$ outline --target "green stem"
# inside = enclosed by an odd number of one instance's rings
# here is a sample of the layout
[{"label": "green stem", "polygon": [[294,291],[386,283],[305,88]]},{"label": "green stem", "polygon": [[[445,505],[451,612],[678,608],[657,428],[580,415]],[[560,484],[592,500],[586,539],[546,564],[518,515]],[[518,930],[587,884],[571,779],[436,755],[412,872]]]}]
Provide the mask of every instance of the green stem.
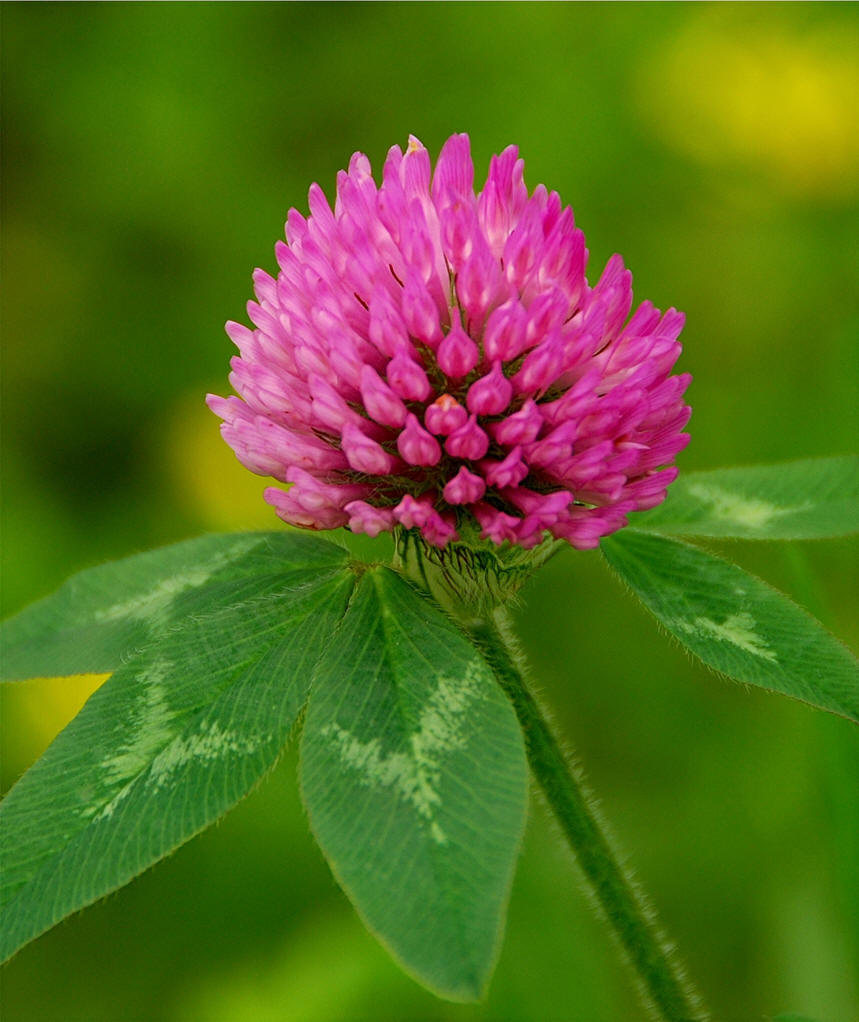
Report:
[{"label": "green stem", "polygon": [[506,613],[500,608],[493,616],[470,621],[467,626],[474,640],[483,653],[513,704],[524,733],[530,766],[560,824],[599,907],[635,971],[642,996],[657,1018],[670,1022],[704,1022],[708,1017],[681,966],[672,957],[644,898],[623,871],[602,828],[594,809],[525,682],[522,658],[516,647]]}]

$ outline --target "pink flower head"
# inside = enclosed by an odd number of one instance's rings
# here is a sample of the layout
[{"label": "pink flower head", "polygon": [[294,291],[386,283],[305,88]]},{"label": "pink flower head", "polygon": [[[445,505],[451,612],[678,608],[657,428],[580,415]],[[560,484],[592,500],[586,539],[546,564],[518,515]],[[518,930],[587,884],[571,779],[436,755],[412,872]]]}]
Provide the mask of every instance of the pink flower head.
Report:
[{"label": "pink flower head", "polygon": [[626,524],[626,513],[658,504],[678,471],[670,464],[689,439],[683,430],[691,411],[682,401],[690,376],[670,374],[679,354],[683,315],[672,309],[663,315],[647,301],[632,314],[631,274],[614,255],[594,286],[585,277],[587,250],[570,208],[541,184],[529,195],[515,146],[492,158],[486,183],[476,195],[468,137],[461,133],[445,142],[433,172],[427,150],[412,137],[405,153],[396,145],[388,153],[380,186],[374,182],[367,157],[357,152],[338,178],[333,211],[317,184],[309,192],[309,218],[290,210],[285,243],[277,244],[278,277],[255,271],[256,300],[247,307],[254,330],[230,322],[226,330],[239,349],[230,379],[240,397],[208,397],[226,440],[249,470],[292,484],[287,491],[270,487],[264,496],[288,524],[316,529],[344,527],[371,534],[400,527],[418,529],[429,544],[445,546],[469,516],[488,540],[534,546],[548,533],[585,549]]}]

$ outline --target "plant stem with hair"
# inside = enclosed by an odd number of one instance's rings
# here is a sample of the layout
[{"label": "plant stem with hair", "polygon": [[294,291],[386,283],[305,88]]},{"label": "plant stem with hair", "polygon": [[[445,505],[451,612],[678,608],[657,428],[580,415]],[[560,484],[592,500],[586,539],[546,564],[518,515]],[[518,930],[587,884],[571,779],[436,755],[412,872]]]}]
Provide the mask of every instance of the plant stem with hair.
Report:
[{"label": "plant stem with hair", "polygon": [[570,845],[595,900],[636,975],[641,995],[655,1017],[666,1022],[704,1022],[709,1016],[656,923],[653,912],[621,866],[593,806],[526,683],[523,658],[514,639],[508,615],[503,608],[496,609],[493,614],[467,622],[470,635],[487,660],[512,703],[523,730],[530,766]]}]

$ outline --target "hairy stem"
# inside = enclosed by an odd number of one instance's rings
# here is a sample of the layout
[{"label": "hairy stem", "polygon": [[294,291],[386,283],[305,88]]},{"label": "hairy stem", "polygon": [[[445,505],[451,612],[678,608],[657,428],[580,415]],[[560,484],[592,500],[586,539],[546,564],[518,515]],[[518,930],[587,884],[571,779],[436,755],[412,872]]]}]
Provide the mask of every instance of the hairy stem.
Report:
[{"label": "hairy stem", "polygon": [[656,924],[652,911],[619,864],[595,811],[525,681],[523,659],[518,651],[506,612],[499,607],[492,616],[468,622],[468,628],[512,702],[523,730],[531,769],[558,820],[597,903],[635,972],[643,999],[656,1018],[670,1022],[703,1022],[709,1017]]}]

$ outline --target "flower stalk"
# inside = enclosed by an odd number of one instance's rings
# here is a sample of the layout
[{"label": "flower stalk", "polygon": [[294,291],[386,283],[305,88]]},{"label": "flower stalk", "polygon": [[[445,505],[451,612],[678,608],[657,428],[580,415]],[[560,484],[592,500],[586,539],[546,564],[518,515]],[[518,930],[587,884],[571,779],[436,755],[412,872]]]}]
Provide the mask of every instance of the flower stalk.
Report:
[{"label": "flower stalk", "polygon": [[654,1016],[664,1022],[705,1022],[710,1017],[655,921],[654,914],[639,889],[623,871],[592,803],[526,683],[524,660],[515,640],[507,612],[499,607],[489,616],[469,622],[470,635],[487,660],[512,703],[523,731],[529,764],[572,849],[595,902],[634,971],[642,998]]}]

